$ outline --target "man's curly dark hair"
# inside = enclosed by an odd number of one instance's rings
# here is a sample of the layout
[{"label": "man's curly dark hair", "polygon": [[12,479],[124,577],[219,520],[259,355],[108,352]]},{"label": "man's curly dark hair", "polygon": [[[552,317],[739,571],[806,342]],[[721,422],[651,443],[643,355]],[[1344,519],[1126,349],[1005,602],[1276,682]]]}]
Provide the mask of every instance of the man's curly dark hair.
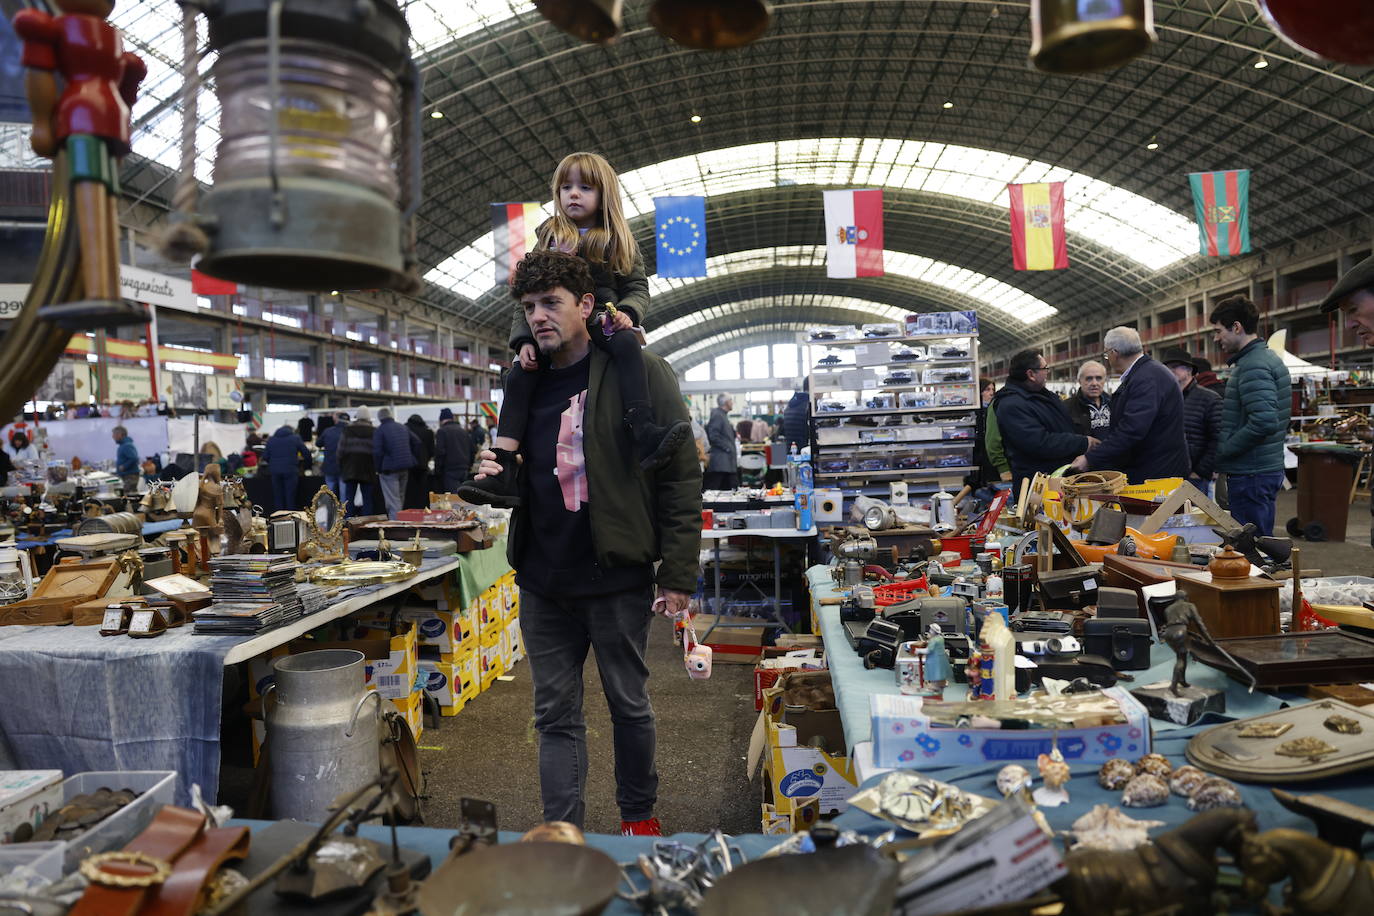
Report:
[{"label": "man's curly dark hair", "polygon": [[526,294],[541,293],[560,287],[567,288],[579,301],[583,295],[595,292],[595,285],[586,262],[576,255],[547,249],[529,253],[516,265],[511,282],[511,293],[517,301]]}]

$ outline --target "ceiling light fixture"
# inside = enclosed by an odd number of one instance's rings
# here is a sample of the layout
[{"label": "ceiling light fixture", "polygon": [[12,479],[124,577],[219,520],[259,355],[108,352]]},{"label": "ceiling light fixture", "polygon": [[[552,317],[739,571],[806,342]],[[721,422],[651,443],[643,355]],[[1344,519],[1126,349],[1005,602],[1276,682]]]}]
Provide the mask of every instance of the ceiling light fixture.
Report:
[{"label": "ceiling light fixture", "polygon": [[1265,57],[1261,56],[1253,64],[1254,69],[1264,69],[1268,67],[1269,63]]},{"label": "ceiling light fixture", "polygon": [[693,123],[700,123],[702,119],[700,115],[695,113],[691,115],[690,120]]},{"label": "ceiling light fixture", "polygon": [[942,104],[942,108],[947,110],[953,108],[955,104],[951,101],[947,100]]},{"label": "ceiling light fixture", "polygon": [[431,112],[430,117],[433,119],[442,119],[444,116],[441,111],[436,110]]}]

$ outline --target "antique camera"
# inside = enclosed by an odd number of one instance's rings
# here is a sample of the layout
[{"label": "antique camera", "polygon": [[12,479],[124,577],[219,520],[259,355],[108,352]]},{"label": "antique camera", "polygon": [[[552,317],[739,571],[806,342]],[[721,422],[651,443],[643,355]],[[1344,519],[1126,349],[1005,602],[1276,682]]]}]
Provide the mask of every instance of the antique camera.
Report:
[{"label": "antique camera", "polygon": [[921,633],[928,631],[932,625],[939,625],[947,640],[947,645],[952,634],[967,634],[967,604],[963,598],[951,597],[949,598],[927,598],[922,600],[920,608],[921,614]]},{"label": "antique camera", "polygon": [[1073,615],[1057,611],[1045,611],[1027,611],[1015,616],[1011,623],[1011,629],[1016,632],[1042,632],[1068,635],[1072,630]]},{"label": "antique camera", "polygon": [[691,679],[707,679],[711,675],[713,651],[710,646],[699,644],[684,654],[684,665]]},{"label": "antique camera", "polygon": [[1090,567],[1079,567],[1070,569],[1042,571],[1037,578],[1037,584],[1044,608],[1057,608],[1080,609],[1097,602],[1100,571]]},{"label": "antique camera", "polygon": [[873,619],[876,614],[876,607],[874,591],[871,587],[863,586],[854,586],[849,597],[845,598],[840,605],[840,621],[867,621]]},{"label": "antique camera", "polygon": [[904,638],[902,627],[898,623],[881,618],[876,618],[869,623],[863,635],[858,639],[856,648],[863,661],[865,668],[894,668],[897,651]]},{"label": "antique camera", "polygon": [[1078,639],[1072,636],[1053,636],[1043,639],[1029,639],[1017,642],[1017,648],[1023,654],[1030,656],[1060,656],[1077,654],[1082,651],[1082,646]]},{"label": "antique camera", "polygon": [[1088,653],[1106,658],[1116,670],[1142,670],[1150,667],[1151,634],[1149,621],[1141,618],[1107,618],[1086,620],[1083,627],[1083,642]]}]

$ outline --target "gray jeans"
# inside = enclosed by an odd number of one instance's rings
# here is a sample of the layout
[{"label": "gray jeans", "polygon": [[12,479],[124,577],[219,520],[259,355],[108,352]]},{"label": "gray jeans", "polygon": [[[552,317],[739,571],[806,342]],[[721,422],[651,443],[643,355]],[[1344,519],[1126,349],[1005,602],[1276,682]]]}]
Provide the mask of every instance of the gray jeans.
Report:
[{"label": "gray jeans", "polygon": [[582,827],[585,815],[585,790],[588,767],[585,721],[583,715],[583,669],[589,647],[595,652],[600,678],[612,718],[617,802],[623,820],[634,821],[652,818],[659,782],[655,761],[656,736],[654,715],[647,691],[649,669],[644,661],[651,618],[652,591],[646,587],[609,595],[552,599],[521,589],[519,621],[533,681],[535,725],[539,735],[539,767],[544,820],[566,820]]},{"label": "gray jeans", "polygon": [[378,476],[383,495],[387,515],[392,519],[396,518],[399,511],[403,506],[405,492],[409,471],[380,472]]}]

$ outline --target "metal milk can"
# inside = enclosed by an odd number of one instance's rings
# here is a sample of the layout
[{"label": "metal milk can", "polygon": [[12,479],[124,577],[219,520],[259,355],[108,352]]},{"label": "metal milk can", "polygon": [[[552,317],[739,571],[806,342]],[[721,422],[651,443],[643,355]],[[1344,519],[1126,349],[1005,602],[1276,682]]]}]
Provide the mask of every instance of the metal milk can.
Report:
[{"label": "metal milk can", "polygon": [[319,822],[327,816],[330,804],[341,794],[355,791],[379,775],[379,729],[381,700],[376,691],[365,690],[365,656],[356,650],[330,649],[283,657],[274,664],[274,684],[267,689],[275,692],[275,705],[266,711],[266,727],[270,751],[272,812],[275,818]]}]

